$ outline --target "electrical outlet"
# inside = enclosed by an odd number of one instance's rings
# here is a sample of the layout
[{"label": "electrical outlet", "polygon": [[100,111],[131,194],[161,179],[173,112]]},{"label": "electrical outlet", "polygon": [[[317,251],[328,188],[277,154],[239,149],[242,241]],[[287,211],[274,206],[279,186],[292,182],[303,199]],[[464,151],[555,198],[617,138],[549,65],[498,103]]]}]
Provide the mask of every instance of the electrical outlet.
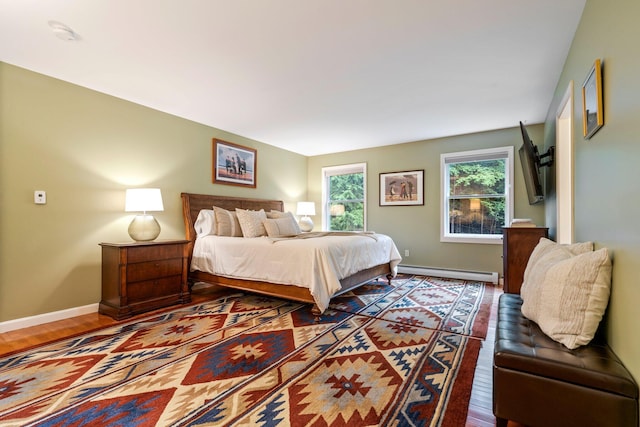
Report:
[{"label": "electrical outlet", "polygon": [[46,193],[45,191],[37,190],[34,193],[34,203],[37,204],[46,204]]},{"label": "electrical outlet", "polygon": [[405,257],[409,257],[410,256],[410,252],[409,249],[405,249],[404,254]]}]

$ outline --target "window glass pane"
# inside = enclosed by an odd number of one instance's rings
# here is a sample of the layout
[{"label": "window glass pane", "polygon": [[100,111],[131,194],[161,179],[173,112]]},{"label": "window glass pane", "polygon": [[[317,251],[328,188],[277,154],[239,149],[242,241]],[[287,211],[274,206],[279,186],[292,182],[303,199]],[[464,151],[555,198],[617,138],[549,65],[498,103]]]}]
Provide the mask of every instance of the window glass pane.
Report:
[{"label": "window glass pane", "polygon": [[468,195],[483,195],[498,194],[503,195],[505,192],[505,159],[497,159],[493,160],[476,161],[452,164],[448,165],[449,171],[449,192],[450,196]]},{"label": "window glass pane", "polygon": [[505,197],[497,197],[495,198],[475,198],[451,199],[449,206],[449,233],[471,234],[488,235],[502,234],[502,228],[504,223],[505,201]]},{"label": "window glass pane", "polygon": [[364,211],[362,202],[335,202],[330,205],[329,213],[330,217],[330,230],[337,231],[364,231]]},{"label": "window glass pane", "polygon": [[329,181],[330,190],[329,193],[329,201],[344,200],[363,200],[364,196],[364,190],[363,183],[364,179],[362,173],[351,173],[349,174],[343,174],[330,176]]}]

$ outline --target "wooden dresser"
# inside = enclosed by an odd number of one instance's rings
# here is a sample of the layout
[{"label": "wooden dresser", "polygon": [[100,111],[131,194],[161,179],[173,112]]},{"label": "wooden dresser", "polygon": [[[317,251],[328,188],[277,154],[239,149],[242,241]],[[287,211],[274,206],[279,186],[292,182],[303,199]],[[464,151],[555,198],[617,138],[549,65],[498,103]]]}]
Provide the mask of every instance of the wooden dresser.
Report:
[{"label": "wooden dresser", "polygon": [[175,304],[190,302],[190,295],[187,283],[188,261],[188,240],[183,240],[119,243],[100,243],[102,250],[102,297],[98,311],[119,320],[140,313]]},{"label": "wooden dresser", "polygon": [[514,293],[519,294],[523,279],[525,269],[531,253],[542,237],[548,238],[548,228],[540,227],[505,227],[503,230],[503,266],[504,288],[504,293]]}]

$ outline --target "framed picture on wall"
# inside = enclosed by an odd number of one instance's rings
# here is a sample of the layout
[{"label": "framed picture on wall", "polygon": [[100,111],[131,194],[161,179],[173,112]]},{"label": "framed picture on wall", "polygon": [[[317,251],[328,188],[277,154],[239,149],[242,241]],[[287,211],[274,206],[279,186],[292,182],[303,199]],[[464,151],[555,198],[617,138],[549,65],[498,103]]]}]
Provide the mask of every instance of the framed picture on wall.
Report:
[{"label": "framed picture on wall", "polygon": [[585,139],[589,139],[604,125],[604,120],[602,94],[602,77],[601,60],[597,58],[582,87],[583,109],[583,134]]},{"label": "framed picture on wall", "polygon": [[424,170],[416,170],[412,171],[405,171],[384,173],[380,173],[380,206],[397,206],[424,205]]},{"label": "framed picture on wall", "polygon": [[213,156],[212,167],[213,165],[212,182],[219,184],[235,185],[256,188],[257,166],[257,151],[251,148],[242,146],[217,139],[213,139],[213,144],[212,148]]}]

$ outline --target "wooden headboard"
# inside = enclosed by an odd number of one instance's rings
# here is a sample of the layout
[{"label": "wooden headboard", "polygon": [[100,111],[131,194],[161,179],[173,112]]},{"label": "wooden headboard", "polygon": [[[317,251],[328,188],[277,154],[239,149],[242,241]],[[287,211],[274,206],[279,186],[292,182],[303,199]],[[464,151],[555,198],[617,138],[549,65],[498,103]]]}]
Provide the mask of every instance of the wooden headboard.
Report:
[{"label": "wooden headboard", "polygon": [[183,216],[186,232],[186,239],[190,240],[192,246],[196,238],[196,234],[194,225],[199,213],[203,209],[212,209],[214,205],[221,208],[234,211],[237,208],[251,210],[258,210],[263,209],[267,212],[273,210],[284,211],[284,201],[277,200],[245,198],[225,196],[210,195],[187,193],[181,193],[183,209]]}]

